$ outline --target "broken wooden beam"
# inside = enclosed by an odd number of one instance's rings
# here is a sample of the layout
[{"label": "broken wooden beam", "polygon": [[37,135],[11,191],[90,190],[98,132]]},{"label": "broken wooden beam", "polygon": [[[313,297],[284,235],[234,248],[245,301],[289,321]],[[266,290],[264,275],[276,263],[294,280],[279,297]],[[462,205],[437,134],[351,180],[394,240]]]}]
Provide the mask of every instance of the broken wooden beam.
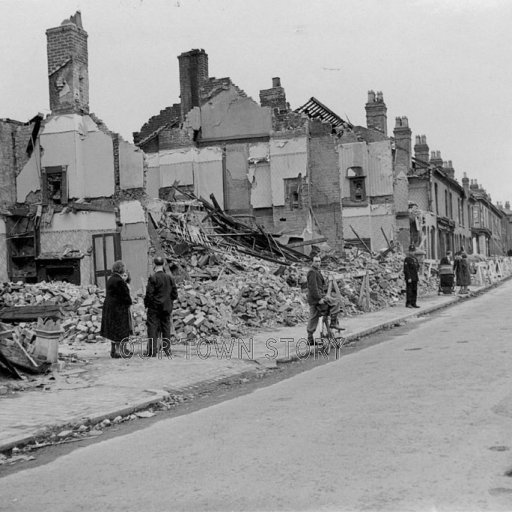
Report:
[{"label": "broken wooden beam", "polygon": [[371,256],[372,254],[372,252],[366,244],[360,237],[351,224],[350,226],[349,226],[355,235],[362,245],[367,251]]},{"label": "broken wooden beam", "polygon": [[291,248],[307,246],[307,245],[311,245],[319,243],[322,243],[327,241],[327,237],[322,237],[315,239],[302,241],[300,242],[295,242],[288,244],[285,245],[285,247]]},{"label": "broken wooden beam", "polygon": [[10,322],[15,323],[31,321],[37,321],[38,318],[48,318],[61,319],[64,315],[60,306],[52,304],[46,305],[43,304],[39,305],[15,306],[10,307],[6,307],[0,310],[0,320],[4,322]]}]

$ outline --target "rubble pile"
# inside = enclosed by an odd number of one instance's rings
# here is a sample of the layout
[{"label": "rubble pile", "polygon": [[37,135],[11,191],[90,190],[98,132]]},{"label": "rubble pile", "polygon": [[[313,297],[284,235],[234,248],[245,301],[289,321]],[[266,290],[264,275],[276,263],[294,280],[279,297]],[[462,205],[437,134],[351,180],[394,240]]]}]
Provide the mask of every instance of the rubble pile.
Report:
[{"label": "rubble pile", "polygon": [[[306,279],[310,264],[299,258],[292,262],[282,252],[280,261],[266,249],[259,259],[256,248],[247,254],[246,238],[241,253],[233,243],[232,237],[218,237],[219,233],[209,233],[205,226],[205,213],[195,201],[180,205],[181,211],[169,209],[162,213],[157,231],[158,249],[164,252],[178,284],[179,294],[173,313],[173,333],[181,341],[245,335],[250,328],[296,325],[307,320]],[[403,274],[403,255],[392,252],[380,259],[358,249],[348,249],[343,256],[334,254],[324,255],[322,272],[334,278],[342,301],[342,316],[351,316],[401,303],[405,289]],[[104,290],[95,286],[80,287],[64,282],[42,283],[37,284],[5,283],[0,287],[0,306],[25,306],[55,304],[62,309],[64,316],[61,324],[63,342],[72,343],[76,341],[94,343],[102,339],[100,335],[102,306],[105,294]],[[143,291],[132,295],[134,303],[131,309],[135,336],[146,337],[146,314],[143,302]],[[437,278],[421,277],[419,289],[421,295],[437,291]],[[231,229],[242,230],[243,226],[215,210],[215,215]],[[268,238],[268,248],[278,252],[281,248],[261,229],[260,244]],[[246,236],[253,236],[254,228],[248,229]]]},{"label": "rubble pile", "polygon": [[[96,342],[100,339],[99,333],[101,325],[101,311],[104,298],[104,290],[95,286],[80,287],[69,283],[57,281],[49,283],[43,282],[35,284],[15,283],[3,283],[0,293],[0,306],[29,306],[54,304],[60,307],[64,316],[61,326],[65,340]],[[36,325],[32,322],[23,323],[22,327],[32,328]]]},{"label": "rubble pile", "polygon": [[[370,306],[369,310],[374,311],[403,302],[403,298],[406,287],[403,274],[403,262],[404,256],[401,254],[391,253],[387,255],[386,259],[379,261],[373,258],[368,254],[353,249],[347,251],[344,258],[337,261],[328,263],[328,268],[333,271],[344,302],[344,312],[349,315],[360,313],[362,308],[359,304],[360,292],[364,276],[368,273]],[[438,280],[434,277],[430,277],[420,274],[420,280],[418,288],[418,296],[425,295],[437,292],[438,286]]]},{"label": "rubble pile", "polygon": [[50,283],[44,282],[34,284],[5,282],[0,285],[0,307],[48,304],[54,304],[59,305],[65,310],[73,310],[79,307],[84,301],[92,296],[96,296],[102,300],[105,292],[95,286],[79,287],[69,283],[59,281]]},{"label": "rubble pile", "polygon": [[[216,277],[181,280],[179,284],[179,298],[174,305],[173,324],[176,337],[182,341],[215,336],[231,337],[246,334],[248,328],[277,325],[293,325],[307,318],[307,309],[304,296],[299,289],[291,288],[282,277],[273,275],[271,266],[254,265],[252,269],[246,257],[245,264],[235,260],[228,261],[215,272]],[[95,286],[81,287],[62,282],[42,283],[37,284],[5,283],[0,291],[0,306],[54,304],[59,305],[64,315],[61,323],[63,343],[82,342],[94,343],[102,340],[100,335],[102,306],[105,294],[104,290]],[[134,303],[131,307],[135,336],[146,337],[146,313],[143,301],[143,292],[132,294]],[[24,321],[22,328],[32,329],[36,324]]]}]

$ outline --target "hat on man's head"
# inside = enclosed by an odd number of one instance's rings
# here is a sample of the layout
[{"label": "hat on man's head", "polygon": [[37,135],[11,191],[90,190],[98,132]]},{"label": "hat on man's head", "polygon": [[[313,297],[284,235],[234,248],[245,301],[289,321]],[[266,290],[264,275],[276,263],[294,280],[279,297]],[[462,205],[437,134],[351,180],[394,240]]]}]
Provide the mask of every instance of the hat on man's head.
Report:
[{"label": "hat on man's head", "polygon": [[164,259],[160,256],[156,256],[153,260],[154,265],[159,266],[163,266],[164,264]]},{"label": "hat on man's head", "polygon": [[415,252],[416,250],[416,249],[415,245],[411,244],[409,247],[409,251],[411,252]]}]

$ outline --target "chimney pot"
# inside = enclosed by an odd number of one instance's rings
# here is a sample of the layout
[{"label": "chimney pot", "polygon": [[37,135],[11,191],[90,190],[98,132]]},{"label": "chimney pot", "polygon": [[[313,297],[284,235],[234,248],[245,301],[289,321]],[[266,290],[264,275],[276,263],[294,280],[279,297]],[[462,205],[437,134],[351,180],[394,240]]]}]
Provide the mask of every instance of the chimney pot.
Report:
[{"label": "chimney pot", "polygon": [[368,93],[368,103],[373,103],[375,100],[375,92],[373,90],[369,90]]},{"label": "chimney pot", "polygon": [[280,77],[276,77],[272,78],[272,84],[275,89],[275,87],[279,87],[281,86]]},{"label": "chimney pot", "polygon": [[508,210],[510,210],[510,203],[511,202],[507,201],[505,203],[505,208]]}]

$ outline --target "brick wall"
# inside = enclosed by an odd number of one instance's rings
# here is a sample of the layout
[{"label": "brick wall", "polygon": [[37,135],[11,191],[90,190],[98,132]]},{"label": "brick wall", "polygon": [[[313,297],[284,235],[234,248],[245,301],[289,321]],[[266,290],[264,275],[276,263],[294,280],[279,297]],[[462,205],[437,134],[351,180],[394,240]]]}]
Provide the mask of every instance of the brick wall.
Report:
[{"label": "brick wall", "polygon": [[275,232],[273,208],[253,208],[253,215],[255,216],[257,224],[262,226],[265,230],[271,233]]},{"label": "brick wall", "polygon": [[[179,120],[181,113],[181,105],[178,103],[164,109],[157,115],[151,117],[141,128],[140,132],[133,132],[133,139],[135,144],[138,145],[140,141],[142,141],[158,129],[164,126]],[[153,147],[149,146],[150,151],[147,150],[145,144],[144,151],[149,152],[156,152],[159,150],[152,151]]]},{"label": "brick wall", "polygon": [[114,170],[115,194],[119,194],[120,190],[120,174],[119,151],[119,134],[113,134],[112,136],[113,148]]},{"label": "brick wall", "polygon": [[287,206],[275,206],[273,209],[274,231],[277,232],[301,234],[305,228],[307,224],[309,216],[309,209],[305,207],[292,209]]},{"label": "brick wall", "polygon": [[189,147],[194,145],[193,137],[187,129],[177,128],[171,128],[165,129],[160,132],[158,136],[158,144],[160,150],[177,148],[184,147]]},{"label": "brick wall", "polygon": [[337,248],[342,249],[342,221],[340,195],[340,183],[339,160],[335,140],[331,134],[331,125],[320,121],[312,120],[309,124],[310,139],[309,154],[310,189],[311,204],[321,228],[322,234],[327,237],[330,245]]},{"label": "brick wall", "polygon": [[313,208],[314,215],[320,226],[322,235],[328,239],[327,242],[332,248],[341,251],[343,250],[343,234],[342,213],[340,204],[333,203],[328,205],[318,205]]},{"label": "brick wall", "polygon": [[32,132],[34,125],[33,123],[27,124],[10,120],[0,120],[0,204],[11,204],[16,202],[16,177],[28,160],[27,148]]},{"label": "brick wall", "polygon": [[429,207],[427,194],[427,190],[430,185],[428,181],[415,180],[410,182],[409,183],[409,200],[414,203],[417,204],[419,209],[425,211],[429,211]]},{"label": "brick wall", "polygon": [[273,112],[272,121],[273,138],[283,137],[288,138],[296,136],[306,135],[309,125],[309,121],[306,115],[293,112],[281,113]]}]

